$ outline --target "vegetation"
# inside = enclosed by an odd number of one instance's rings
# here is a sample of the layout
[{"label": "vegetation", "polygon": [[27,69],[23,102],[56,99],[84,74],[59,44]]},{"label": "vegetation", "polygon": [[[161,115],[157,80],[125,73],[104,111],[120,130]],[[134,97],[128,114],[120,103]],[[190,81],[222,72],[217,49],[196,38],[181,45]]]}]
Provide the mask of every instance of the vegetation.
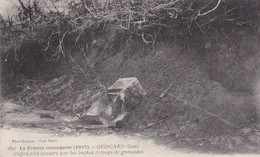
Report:
[{"label": "vegetation", "polygon": [[[43,57],[49,61],[67,60],[74,61],[73,56],[76,52],[88,57],[92,52],[97,53],[103,52],[110,53],[125,51],[136,42],[142,43],[146,48],[154,48],[155,44],[162,40],[173,40],[189,47],[193,44],[200,48],[202,54],[204,45],[211,44],[216,44],[219,36],[225,36],[228,38],[235,38],[241,27],[247,27],[250,32],[257,32],[259,20],[259,1],[249,0],[244,1],[236,0],[223,0],[213,1],[203,0],[199,1],[185,0],[170,0],[144,1],[138,0],[120,1],[102,1],[99,3],[89,0],[67,1],[66,9],[61,9],[55,5],[59,2],[51,0],[42,2],[36,1],[25,1],[17,0],[19,5],[17,6],[18,14],[3,21],[1,41],[1,45],[8,45],[9,52],[3,56],[13,62],[18,66],[25,67],[26,62],[40,61]],[[26,45],[39,46],[37,55],[33,52],[24,51]],[[90,64],[89,68],[93,68]],[[82,72],[84,70],[79,68]]]}]

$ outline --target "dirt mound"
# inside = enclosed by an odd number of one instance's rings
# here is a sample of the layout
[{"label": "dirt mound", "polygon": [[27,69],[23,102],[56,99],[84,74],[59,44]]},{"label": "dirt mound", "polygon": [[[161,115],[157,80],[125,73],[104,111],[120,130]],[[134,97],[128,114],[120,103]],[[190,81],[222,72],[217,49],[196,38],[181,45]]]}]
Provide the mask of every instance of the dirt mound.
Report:
[{"label": "dirt mound", "polygon": [[[144,100],[131,113],[123,122],[121,126],[123,130],[129,130],[141,132],[146,135],[156,137],[162,137],[166,143],[171,143],[174,141],[182,141],[186,146],[190,144],[198,145],[199,143],[208,144],[214,149],[231,151],[230,147],[241,148],[246,138],[241,136],[244,128],[250,128],[250,133],[257,132],[257,123],[259,123],[256,110],[256,101],[254,101],[254,95],[243,92],[231,91],[220,83],[211,79],[211,74],[207,72],[203,66],[205,62],[192,53],[182,51],[178,46],[161,44],[156,45],[154,53],[142,54],[138,51],[130,55],[125,53],[118,53],[111,56],[96,66],[97,78],[91,81],[83,74],[75,73],[72,75],[64,75],[47,83],[35,82],[27,86],[22,92],[15,96],[18,103],[32,107],[53,110],[57,110],[73,114],[84,112],[96,98],[102,95],[103,86],[109,87],[112,84],[119,78],[126,77],[137,77],[147,94]],[[159,97],[170,85],[173,85],[163,98]],[[221,140],[226,146],[220,147]],[[229,140],[229,144],[224,142]]]},{"label": "dirt mound", "polygon": [[[166,46],[162,44],[157,46],[155,50],[155,54],[150,54],[144,57],[137,53],[126,59],[124,55],[118,54],[109,59],[100,66],[98,72],[103,80],[108,85],[115,81],[117,78],[134,76],[138,78],[147,93],[147,96],[140,105],[136,107],[130,116],[124,122],[126,127],[141,131],[148,135],[167,137],[172,139],[181,138],[187,138],[193,141],[197,139],[204,139],[211,138],[213,141],[215,137],[230,134],[237,132],[238,134],[243,128],[250,127],[259,123],[256,108],[256,102],[253,101],[253,96],[242,92],[233,92],[222,86],[222,84],[211,79],[210,74],[206,72],[202,66],[203,61],[199,60],[196,56],[188,52],[181,52],[178,47],[170,46]],[[160,100],[160,94],[173,83],[173,85],[164,98]]]}]

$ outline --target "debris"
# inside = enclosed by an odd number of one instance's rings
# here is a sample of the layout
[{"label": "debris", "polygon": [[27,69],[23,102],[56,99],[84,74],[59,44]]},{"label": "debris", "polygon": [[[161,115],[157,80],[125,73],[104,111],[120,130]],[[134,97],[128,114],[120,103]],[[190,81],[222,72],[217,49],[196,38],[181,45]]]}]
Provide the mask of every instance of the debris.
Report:
[{"label": "debris", "polygon": [[142,129],[142,131],[151,127],[155,125],[163,122],[169,118],[167,115],[166,117],[165,117],[154,122],[150,123],[145,127]]},{"label": "debris", "polygon": [[86,118],[86,123],[88,124],[92,124],[96,125],[101,123],[105,126],[115,126],[115,125],[118,121],[122,121],[131,111],[134,107],[140,103],[146,93],[143,89],[136,77],[131,77],[129,78],[121,78],[116,81],[111,87],[109,87],[107,91],[99,100],[95,101],[87,111],[87,112],[82,115],[81,118]]},{"label": "debris", "polygon": [[54,118],[60,114],[56,111],[44,110],[36,110],[38,111],[34,111],[34,115],[35,114],[40,116],[40,118],[43,118],[56,119]]},{"label": "debris", "polygon": [[172,87],[173,87],[174,83],[172,82],[162,93],[160,96],[161,100],[164,96],[165,98],[165,96]]},{"label": "debris", "polygon": [[49,113],[40,113],[40,118],[46,118],[55,119],[55,115],[53,115]]}]

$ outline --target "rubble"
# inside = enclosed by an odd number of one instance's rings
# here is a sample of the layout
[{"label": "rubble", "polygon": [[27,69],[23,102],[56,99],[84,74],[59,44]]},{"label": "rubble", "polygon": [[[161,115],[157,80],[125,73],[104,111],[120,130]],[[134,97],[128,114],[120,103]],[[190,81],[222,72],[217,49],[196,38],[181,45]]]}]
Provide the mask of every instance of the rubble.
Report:
[{"label": "rubble", "polygon": [[93,103],[89,109],[82,116],[86,121],[87,124],[96,125],[102,124],[106,126],[115,126],[115,125],[118,121],[122,121],[131,111],[131,110],[141,102],[146,93],[142,87],[136,77],[130,77],[128,78],[121,78],[116,81],[112,86],[108,88],[107,92],[98,100],[94,102]]}]

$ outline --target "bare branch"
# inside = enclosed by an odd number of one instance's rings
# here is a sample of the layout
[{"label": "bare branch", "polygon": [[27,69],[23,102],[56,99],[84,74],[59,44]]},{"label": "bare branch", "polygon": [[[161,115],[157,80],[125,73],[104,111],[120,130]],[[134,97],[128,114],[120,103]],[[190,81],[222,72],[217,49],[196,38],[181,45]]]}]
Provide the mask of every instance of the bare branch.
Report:
[{"label": "bare branch", "polygon": [[210,10],[206,12],[201,14],[200,11],[197,16],[203,16],[208,14],[212,12],[217,9],[219,5],[222,1],[223,0],[218,0],[218,2],[215,7]]}]

